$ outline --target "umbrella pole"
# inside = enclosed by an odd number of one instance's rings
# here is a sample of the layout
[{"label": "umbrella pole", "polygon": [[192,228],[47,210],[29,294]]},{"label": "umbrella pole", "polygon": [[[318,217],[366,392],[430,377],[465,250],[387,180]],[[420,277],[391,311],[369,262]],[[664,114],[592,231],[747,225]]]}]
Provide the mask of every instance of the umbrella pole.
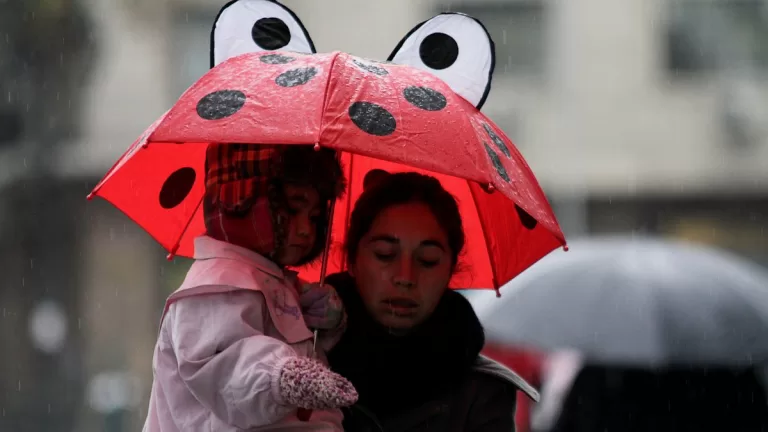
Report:
[{"label": "umbrella pole", "polygon": [[[326,241],[322,258],[319,284],[322,285],[324,284],[327,271],[327,267],[330,251],[332,236],[332,229],[334,213],[335,213],[336,200],[334,198],[331,203],[328,216],[329,220],[326,236]],[[316,353],[316,346],[318,335],[318,330],[314,329],[313,346],[313,353]]]},{"label": "umbrella pole", "polygon": [[330,253],[331,244],[332,236],[333,220],[335,211],[336,204],[336,200],[334,198],[331,203],[328,216],[329,220],[326,236],[326,241],[322,258],[319,284],[321,285],[324,284],[327,271],[327,266]]},{"label": "umbrella pole", "polygon": [[[323,254],[322,259],[319,283],[320,285],[324,284],[327,271],[327,266],[330,253],[333,227],[333,220],[335,212],[336,202],[335,197],[331,202],[328,215],[328,224],[326,236],[326,241]],[[297,409],[297,416],[300,421],[304,422],[308,421],[312,414],[312,410],[301,408]],[[316,346],[318,338],[318,331],[316,328],[313,332],[313,357],[316,357]]]}]

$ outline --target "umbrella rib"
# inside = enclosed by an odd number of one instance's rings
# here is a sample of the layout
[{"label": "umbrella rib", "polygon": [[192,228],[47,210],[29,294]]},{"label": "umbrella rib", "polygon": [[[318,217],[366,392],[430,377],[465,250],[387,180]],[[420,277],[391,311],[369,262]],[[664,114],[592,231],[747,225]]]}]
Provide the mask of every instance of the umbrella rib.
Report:
[{"label": "umbrella rib", "polygon": [[653,318],[649,323],[653,328],[652,334],[659,350],[659,355],[660,357],[656,363],[661,364],[668,363],[672,358],[662,358],[670,356],[667,347],[671,345],[672,341],[668,338],[668,332],[664,331],[663,324],[665,313],[664,302],[660,300],[658,294],[654,295],[651,289],[650,301],[653,305],[652,307],[653,311],[652,314]]},{"label": "umbrella rib", "polygon": [[[501,297],[500,288],[497,278],[495,267],[495,261],[491,252],[491,249],[488,243],[488,228],[485,222],[482,217],[479,217],[479,211],[478,214],[478,218],[482,229],[483,235],[483,243],[487,252],[489,260],[491,261],[491,267],[490,265],[493,286],[497,297]],[[475,210],[479,206],[473,190],[467,179],[467,185],[469,189],[473,202]]]},{"label": "umbrella rib", "polygon": [[323,101],[323,105],[320,111],[320,118],[318,123],[320,126],[317,137],[317,144],[319,144],[320,138],[324,135],[325,127],[323,120],[325,117],[326,108],[327,108],[330,96],[330,92],[329,91],[331,79],[333,75],[333,71],[336,64],[338,58],[341,53],[337,52],[334,55],[329,67],[328,77],[326,79],[326,83],[324,89]]},{"label": "umbrella rib", "polygon": [[200,207],[205,196],[205,194],[203,194],[198,202],[198,203],[184,227],[168,254],[167,259],[172,261],[180,245],[181,241],[195,217]]},{"label": "umbrella rib", "polygon": [[[746,304],[748,309],[754,313],[758,320],[763,322],[764,326],[768,327],[768,320],[764,319],[764,314],[754,305],[747,296],[735,288],[735,284],[722,284],[727,286],[727,289],[739,297],[743,299]],[[758,361],[762,361],[766,359],[761,359]],[[735,272],[738,269],[734,269]]]},{"label": "umbrella rib", "polygon": [[[343,226],[345,227],[349,226],[350,217],[352,209],[352,205],[351,202],[353,194],[353,190],[352,175],[354,167],[355,154],[350,152],[347,153],[350,155],[347,179],[349,184],[347,194],[348,200],[344,217],[345,217]],[[346,248],[342,247],[342,258],[340,264],[340,271],[345,271],[347,266],[347,255]],[[342,245],[345,245],[347,241],[347,229],[343,230]]]}]

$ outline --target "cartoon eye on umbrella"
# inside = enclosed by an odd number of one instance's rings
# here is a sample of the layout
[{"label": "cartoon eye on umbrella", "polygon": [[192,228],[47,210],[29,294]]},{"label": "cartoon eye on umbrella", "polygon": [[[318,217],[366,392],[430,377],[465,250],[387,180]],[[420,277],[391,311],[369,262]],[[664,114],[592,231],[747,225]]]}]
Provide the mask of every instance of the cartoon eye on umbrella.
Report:
[{"label": "cartoon eye on umbrella", "polygon": [[[342,270],[345,262],[338,245],[343,242],[349,211],[362,191],[364,178],[369,171],[421,171],[435,176],[459,201],[467,235],[462,272],[452,281],[455,287],[497,289],[557,247],[564,246],[566,242],[545,196],[528,165],[508,137],[493,122],[479,111],[490,90],[495,58],[494,45],[484,26],[472,17],[457,13],[443,13],[416,26],[397,46],[387,62],[373,61],[338,52],[316,54],[313,42],[298,17],[286,7],[272,0],[235,0],[224,7],[218,15],[211,36],[211,70],[190,87],[171,108],[136,141],[89,195],[105,198],[151,234],[171,255],[193,256],[193,239],[205,232],[200,203],[204,194],[204,170],[206,147],[211,143],[314,145],[340,151],[350,188],[344,199],[337,202],[333,222],[333,246],[324,258],[328,271]],[[301,268],[300,275],[309,280],[323,280],[317,267]]]}]

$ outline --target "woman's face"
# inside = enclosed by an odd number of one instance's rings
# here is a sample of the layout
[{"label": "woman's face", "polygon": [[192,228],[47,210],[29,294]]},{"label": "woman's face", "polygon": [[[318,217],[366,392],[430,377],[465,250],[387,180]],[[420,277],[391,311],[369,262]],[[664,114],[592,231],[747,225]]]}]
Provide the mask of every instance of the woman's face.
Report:
[{"label": "woman's face", "polygon": [[357,255],[350,267],[351,274],[355,277],[359,291],[368,311],[381,325],[395,329],[409,329],[423,322],[433,313],[450,280],[452,271],[451,253],[446,234],[427,205],[421,203],[409,203],[390,207],[381,212],[374,221],[369,231],[360,241]]}]

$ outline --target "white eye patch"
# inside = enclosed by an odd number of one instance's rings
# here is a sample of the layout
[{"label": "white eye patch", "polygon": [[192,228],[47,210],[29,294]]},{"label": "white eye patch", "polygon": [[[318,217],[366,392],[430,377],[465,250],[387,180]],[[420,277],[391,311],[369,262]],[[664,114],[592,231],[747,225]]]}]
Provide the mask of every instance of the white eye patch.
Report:
[{"label": "white eye patch", "polygon": [[230,58],[247,53],[280,50],[308,54],[315,53],[315,47],[309,35],[301,21],[291,10],[275,1],[267,0],[235,0],[224,6],[221,10],[214,24],[211,42],[211,63],[212,67]]},{"label": "white eye patch", "polygon": [[493,41],[484,26],[475,18],[459,13],[443,13],[418,25],[402,39],[388,59],[394,63],[413,66],[430,72],[439,77],[450,86],[452,90],[473,104],[479,109],[484,103],[489,91],[495,63],[495,49]]}]

